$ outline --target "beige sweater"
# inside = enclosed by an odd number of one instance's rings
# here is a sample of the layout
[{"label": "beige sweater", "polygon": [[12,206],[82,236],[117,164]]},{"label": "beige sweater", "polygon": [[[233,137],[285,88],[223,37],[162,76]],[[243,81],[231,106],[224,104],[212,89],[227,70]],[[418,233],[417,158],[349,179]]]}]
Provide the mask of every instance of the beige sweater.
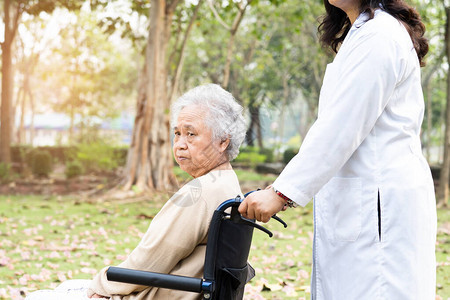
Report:
[{"label": "beige sweater", "polygon": [[[185,185],[175,194],[171,197],[152,221],[147,231],[138,245],[131,253],[127,259],[118,266],[120,267],[164,273],[202,278],[205,253],[209,224],[215,209],[224,201],[242,194],[236,174],[231,170],[217,170],[192,180]],[[110,297],[114,300],[169,299],[201,299],[200,294],[173,290],[141,286],[107,281],[106,276],[107,267],[100,271],[93,280],[87,295],[97,294]]]}]

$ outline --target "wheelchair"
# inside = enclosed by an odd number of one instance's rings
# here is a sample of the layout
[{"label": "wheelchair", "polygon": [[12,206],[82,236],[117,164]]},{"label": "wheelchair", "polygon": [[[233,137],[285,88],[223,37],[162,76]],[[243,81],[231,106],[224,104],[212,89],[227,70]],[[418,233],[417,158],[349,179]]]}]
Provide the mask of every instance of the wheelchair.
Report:
[{"label": "wheelchair", "polygon": [[[239,195],[236,198],[227,200],[220,205],[215,211],[210,224],[205,258],[203,278],[198,278],[166,274],[115,267],[111,267],[106,271],[107,279],[111,281],[178,290],[202,294],[202,300],[238,300],[243,298],[245,284],[254,276],[254,269],[247,263],[254,229],[255,227],[272,237],[273,235],[269,230],[249,219],[243,218],[237,210],[242,200]],[[287,224],[275,215],[271,217],[280,222],[286,228]]]}]

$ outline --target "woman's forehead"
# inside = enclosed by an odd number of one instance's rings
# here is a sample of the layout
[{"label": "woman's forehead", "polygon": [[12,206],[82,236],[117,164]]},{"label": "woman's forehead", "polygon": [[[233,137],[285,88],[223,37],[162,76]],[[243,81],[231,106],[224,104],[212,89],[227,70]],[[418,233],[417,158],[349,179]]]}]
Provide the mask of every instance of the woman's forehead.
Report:
[{"label": "woman's forehead", "polygon": [[179,129],[184,128],[196,128],[206,126],[205,122],[206,114],[206,109],[197,105],[192,105],[194,106],[189,106],[182,109],[179,114],[178,117],[177,121],[174,127]]},{"label": "woman's forehead", "polygon": [[199,122],[203,123],[206,117],[207,109],[204,108],[197,105],[192,105],[194,106],[189,106],[182,109],[179,114],[178,116],[177,123],[184,122],[191,122],[196,121],[195,123]]}]

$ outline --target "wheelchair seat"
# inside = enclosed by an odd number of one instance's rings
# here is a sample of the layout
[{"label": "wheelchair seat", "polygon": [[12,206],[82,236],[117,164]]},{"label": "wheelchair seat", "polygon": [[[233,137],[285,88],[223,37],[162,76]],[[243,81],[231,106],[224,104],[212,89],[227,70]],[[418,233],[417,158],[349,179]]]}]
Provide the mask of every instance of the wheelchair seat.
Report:
[{"label": "wheelchair seat", "polygon": [[[238,195],[236,198],[227,200],[216,209],[210,222],[205,258],[203,278],[198,278],[174,275],[115,267],[110,267],[106,272],[107,280],[133,284],[201,293],[204,300],[238,300],[243,298],[245,284],[254,276],[254,270],[247,262],[249,254],[254,228],[260,229],[272,237],[271,232],[254,221],[242,217],[237,210],[242,200]],[[287,227],[286,223],[274,215],[273,217]]]}]

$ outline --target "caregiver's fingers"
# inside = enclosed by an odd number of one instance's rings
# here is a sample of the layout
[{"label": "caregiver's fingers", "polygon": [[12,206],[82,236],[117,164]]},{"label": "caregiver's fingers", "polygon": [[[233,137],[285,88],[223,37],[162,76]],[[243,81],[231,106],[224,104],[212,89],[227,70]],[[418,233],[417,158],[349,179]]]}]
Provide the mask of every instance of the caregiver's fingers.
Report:
[{"label": "caregiver's fingers", "polygon": [[272,189],[268,190],[263,190],[254,192],[247,196],[241,204],[239,208],[239,212],[245,217],[251,219],[255,219],[262,222],[268,222],[273,215],[282,210],[285,204],[285,200],[279,197]]}]

